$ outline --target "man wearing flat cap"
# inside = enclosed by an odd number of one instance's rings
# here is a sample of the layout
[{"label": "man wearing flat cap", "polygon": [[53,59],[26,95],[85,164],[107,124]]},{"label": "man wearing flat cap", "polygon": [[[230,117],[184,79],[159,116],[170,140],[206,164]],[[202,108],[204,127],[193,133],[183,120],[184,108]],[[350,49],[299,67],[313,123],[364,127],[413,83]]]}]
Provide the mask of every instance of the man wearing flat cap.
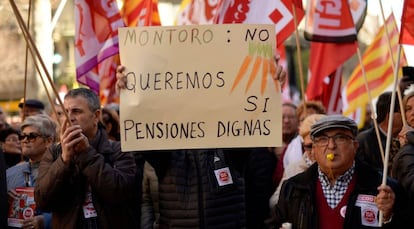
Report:
[{"label": "man wearing flat cap", "polygon": [[20,116],[23,121],[25,117],[26,117],[38,114],[43,114],[46,112],[44,111],[45,107],[44,104],[40,101],[36,99],[27,99],[25,102],[23,98],[18,106],[19,106],[20,110]]},{"label": "man wearing flat cap", "polygon": [[[325,229],[332,228],[344,228],[348,229],[378,227],[379,223],[384,228],[399,228],[399,223],[405,221],[399,212],[400,196],[400,191],[395,180],[387,178],[387,185],[382,185],[382,176],[379,172],[368,165],[355,158],[358,143],[355,139],[357,132],[357,125],[353,120],[341,115],[330,115],[320,119],[312,125],[310,133],[312,140],[312,153],[317,161],[309,169],[285,181],[282,186],[278,203],[276,203],[272,224],[276,228],[280,228],[283,223],[287,222],[292,224],[292,228],[308,229],[313,228]],[[381,210],[383,214],[382,222],[379,219]]]}]

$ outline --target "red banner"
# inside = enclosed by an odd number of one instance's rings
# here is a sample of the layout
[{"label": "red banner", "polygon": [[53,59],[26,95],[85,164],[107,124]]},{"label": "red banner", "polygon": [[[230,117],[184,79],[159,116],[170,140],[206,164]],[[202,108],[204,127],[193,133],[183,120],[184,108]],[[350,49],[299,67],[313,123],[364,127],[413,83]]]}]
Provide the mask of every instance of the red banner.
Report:
[{"label": "red banner", "polygon": [[414,1],[412,0],[405,0],[404,3],[403,11],[401,21],[401,28],[399,44],[407,44],[414,45]]},{"label": "red banner", "polygon": [[323,87],[320,87],[328,82],[327,77],[335,72],[339,66],[343,65],[342,64],[356,53],[357,46],[357,42],[339,44],[341,43],[329,43],[311,42],[310,57],[311,55],[309,67],[310,71],[310,75],[307,87],[306,95],[308,100],[314,100],[322,95],[323,91]]}]

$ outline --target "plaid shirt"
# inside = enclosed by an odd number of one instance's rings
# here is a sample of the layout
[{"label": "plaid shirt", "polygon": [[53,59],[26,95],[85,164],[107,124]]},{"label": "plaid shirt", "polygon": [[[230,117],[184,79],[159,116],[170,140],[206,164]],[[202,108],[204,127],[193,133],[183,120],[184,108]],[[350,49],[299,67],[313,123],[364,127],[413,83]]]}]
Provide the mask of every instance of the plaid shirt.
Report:
[{"label": "plaid shirt", "polygon": [[332,209],[336,207],[343,197],[351,180],[354,173],[355,164],[354,160],[353,164],[349,170],[348,170],[341,176],[336,180],[334,185],[332,187],[329,181],[328,176],[323,173],[320,169],[320,167],[318,167],[318,172],[319,176],[318,177],[321,183],[323,192],[328,204]]}]

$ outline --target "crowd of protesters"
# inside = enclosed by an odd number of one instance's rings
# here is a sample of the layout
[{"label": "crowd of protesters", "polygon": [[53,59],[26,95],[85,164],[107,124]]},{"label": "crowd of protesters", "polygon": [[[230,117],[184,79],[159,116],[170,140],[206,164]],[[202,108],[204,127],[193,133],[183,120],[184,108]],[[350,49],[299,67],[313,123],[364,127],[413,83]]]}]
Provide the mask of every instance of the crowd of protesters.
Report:
[{"label": "crowd of protesters", "polygon": [[[164,150],[160,152],[122,152],[120,145],[119,118],[119,107],[114,105],[102,107],[98,95],[86,88],[72,89],[64,96],[63,107],[54,103],[54,112],[46,112],[44,103],[35,99],[29,99],[20,103],[22,121],[17,128],[7,123],[4,117],[4,110],[0,109],[0,141],[1,145],[0,164],[0,228],[208,228],[277,228],[413,228],[414,224],[411,218],[414,213],[414,153],[414,88],[407,86],[414,82],[414,67],[403,67],[404,77],[399,81],[403,95],[402,107],[398,98],[393,101],[391,91],[380,95],[375,105],[374,118],[368,125],[358,129],[355,121],[341,115],[328,114],[319,101],[307,101],[300,104],[284,103],[281,110],[283,146],[275,148],[239,148]],[[23,194],[18,192],[20,187],[31,191],[36,208],[32,215],[18,222],[7,219],[24,208],[14,208],[15,201],[23,198]],[[123,66],[117,68],[117,90],[123,90],[127,84]],[[278,65],[273,78],[285,82],[286,73]],[[221,182],[216,175],[223,171],[231,178],[225,183]],[[385,156],[387,139],[391,138],[387,162]],[[392,136],[387,136],[390,120],[392,120]],[[395,109],[390,112],[390,105],[394,101]],[[385,163],[389,173],[383,174]]]}]

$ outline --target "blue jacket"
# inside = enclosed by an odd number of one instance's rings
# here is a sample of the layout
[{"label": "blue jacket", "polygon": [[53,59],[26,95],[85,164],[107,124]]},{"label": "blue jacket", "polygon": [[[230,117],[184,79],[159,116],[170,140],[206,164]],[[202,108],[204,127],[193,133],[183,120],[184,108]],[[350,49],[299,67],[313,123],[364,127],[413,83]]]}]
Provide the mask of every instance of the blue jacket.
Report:
[{"label": "blue jacket", "polygon": [[[32,170],[37,170],[36,166],[32,166],[29,162],[22,162],[24,163],[17,164],[7,169],[6,174],[7,172],[7,190],[11,190],[16,188],[19,187],[26,187],[28,184],[30,188],[35,186],[36,178],[37,171],[36,172],[32,172]],[[42,211],[38,208],[36,208],[35,216],[36,215],[43,215],[43,217],[45,229],[50,229],[51,227],[51,217],[52,219],[51,213]],[[28,181],[26,185],[26,179],[28,180]],[[26,177],[27,174],[27,179]]]}]

